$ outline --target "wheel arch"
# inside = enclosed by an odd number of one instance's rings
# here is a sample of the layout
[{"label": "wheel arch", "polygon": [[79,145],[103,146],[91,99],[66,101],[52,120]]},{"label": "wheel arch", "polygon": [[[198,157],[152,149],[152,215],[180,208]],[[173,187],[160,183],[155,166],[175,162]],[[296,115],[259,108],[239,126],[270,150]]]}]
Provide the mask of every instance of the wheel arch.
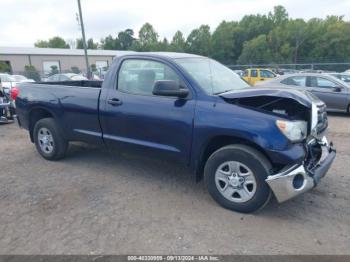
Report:
[{"label": "wheel arch", "polygon": [[220,135],[211,138],[202,149],[198,159],[197,165],[195,169],[195,174],[196,180],[197,182],[203,179],[203,173],[205,165],[205,164],[210,156],[217,150],[223,147],[228,145],[235,144],[245,145],[250,147],[256,150],[260,153],[272,164],[272,161],[268,155],[261,146],[247,139],[235,136],[224,135]]},{"label": "wheel arch", "polygon": [[51,118],[55,119],[55,116],[49,109],[41,107],[35,107],[30,110],[28,120],[29,118],[28,128],[29,126],[29,131],[31,142],[34,142],[34,134],[33,136],[34,131],[34,127],[36,123],[40,120],[44,118]]}]

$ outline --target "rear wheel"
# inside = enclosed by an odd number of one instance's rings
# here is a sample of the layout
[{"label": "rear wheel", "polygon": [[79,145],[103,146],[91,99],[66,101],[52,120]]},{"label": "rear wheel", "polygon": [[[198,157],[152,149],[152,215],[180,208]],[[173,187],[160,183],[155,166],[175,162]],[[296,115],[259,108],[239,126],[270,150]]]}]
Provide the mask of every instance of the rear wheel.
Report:
[{"label": "rear wheel", "polygon": [[262,208],[267,204],[270,199],[272,194],[270,189],[265,181],[271,169],[271,165],[267,159],[258,151],[250,147],[243,145],[230,145],[222,148],[213,153],[209,158],[205,166],[205,182],[209,192],[214,199],[221,205],[226,208],[243,213],[250,213]]},{"label": "rear wheel", "polygon": [[50,118],[45,118],[40,120],[35,124],[34,129],[34,140],[37,150],[45,159],[50,160],[56,160],[60,159],[64,157],[68,146],[68,142],[64,138],[61,133],[54,119]]}]

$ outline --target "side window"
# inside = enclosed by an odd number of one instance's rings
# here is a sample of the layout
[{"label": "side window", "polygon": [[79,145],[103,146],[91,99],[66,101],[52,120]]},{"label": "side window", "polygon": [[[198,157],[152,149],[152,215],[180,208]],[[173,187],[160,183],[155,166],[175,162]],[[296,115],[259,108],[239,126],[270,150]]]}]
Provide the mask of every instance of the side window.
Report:
[{"label": "side window", "polygon": [[345,82],[350,82],[350,75],[341,75],[341,80]]},{"label": "side window", "polygon": [[260,70],[260,77],[268,78],[272,78],[276,76],[271,72],[267,70]]},{"label": "side window", "polygon": [[333,88],[337,86],[338,85],[334,82],[324,78],[318,77],[317,78],[317,87],[322,88]]},{"label": "side window", "polygon": [[257,70],[251,70],[251,77],[257,77]]},{"label": "side window", "polygon": [[306,77],[304,76],[296,76],[294,77],[290,77],[282,81],[282,83],[286,84],[287,85],[297,86],[304,87],[306,86]]},{"label": "side window", "polygon": [[121,66],[118,76],[118,90],[124,92],[136,94],[148,95],[152,95],[153,88],[155,81],[160,80],[171,80],[178,81],[180,84],[180,79],[173,69],[166,65],[162,63],[154,61],[148,60],[134,59],[130,59],[124,61]]},{"label": "side window", "polygon": [[243,77],[248,77],[248,70],[245,70],[243,74]]}]

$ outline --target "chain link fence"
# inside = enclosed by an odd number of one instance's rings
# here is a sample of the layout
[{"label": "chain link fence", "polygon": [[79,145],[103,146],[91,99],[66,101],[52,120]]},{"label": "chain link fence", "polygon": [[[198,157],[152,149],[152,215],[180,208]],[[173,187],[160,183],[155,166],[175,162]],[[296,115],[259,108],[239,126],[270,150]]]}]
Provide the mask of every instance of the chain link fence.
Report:
[{"label": "chain link fence", "polygon": [[298,72],[298,71],[315,72],[343,72],[350,69],[350,62],[344,62],[338,63],[332,62],[329,62],[325,63],[299,63],[293,64],[289,63],[283,64],[276,64],[272,63],[268,64],[245,64],[229,65],[227,66],[233,70],[244,70],[248,68],[268,68],[278,72],[278,71],[282,71],[285,70],[293,72],[293,71]]}]

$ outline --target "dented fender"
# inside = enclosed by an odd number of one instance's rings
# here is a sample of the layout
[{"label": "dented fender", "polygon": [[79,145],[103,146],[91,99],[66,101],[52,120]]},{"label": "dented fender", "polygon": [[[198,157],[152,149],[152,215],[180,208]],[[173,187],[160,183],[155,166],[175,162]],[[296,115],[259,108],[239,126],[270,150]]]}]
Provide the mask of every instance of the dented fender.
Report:
[{"label": "dented fender", "polygon": [[287,98],[292,99],[305,106],[310,109],[311,109],[313,103],[323,103],[319,99],[310,93],[306,91],[302,91],[290,89],[265,88],[255,88],[251,87],[253,88],[248,88],[240,90],[220,94],[220,97],[227,99],[237,99],[257,97],[264,96],[269,96],[279,98]]}]

